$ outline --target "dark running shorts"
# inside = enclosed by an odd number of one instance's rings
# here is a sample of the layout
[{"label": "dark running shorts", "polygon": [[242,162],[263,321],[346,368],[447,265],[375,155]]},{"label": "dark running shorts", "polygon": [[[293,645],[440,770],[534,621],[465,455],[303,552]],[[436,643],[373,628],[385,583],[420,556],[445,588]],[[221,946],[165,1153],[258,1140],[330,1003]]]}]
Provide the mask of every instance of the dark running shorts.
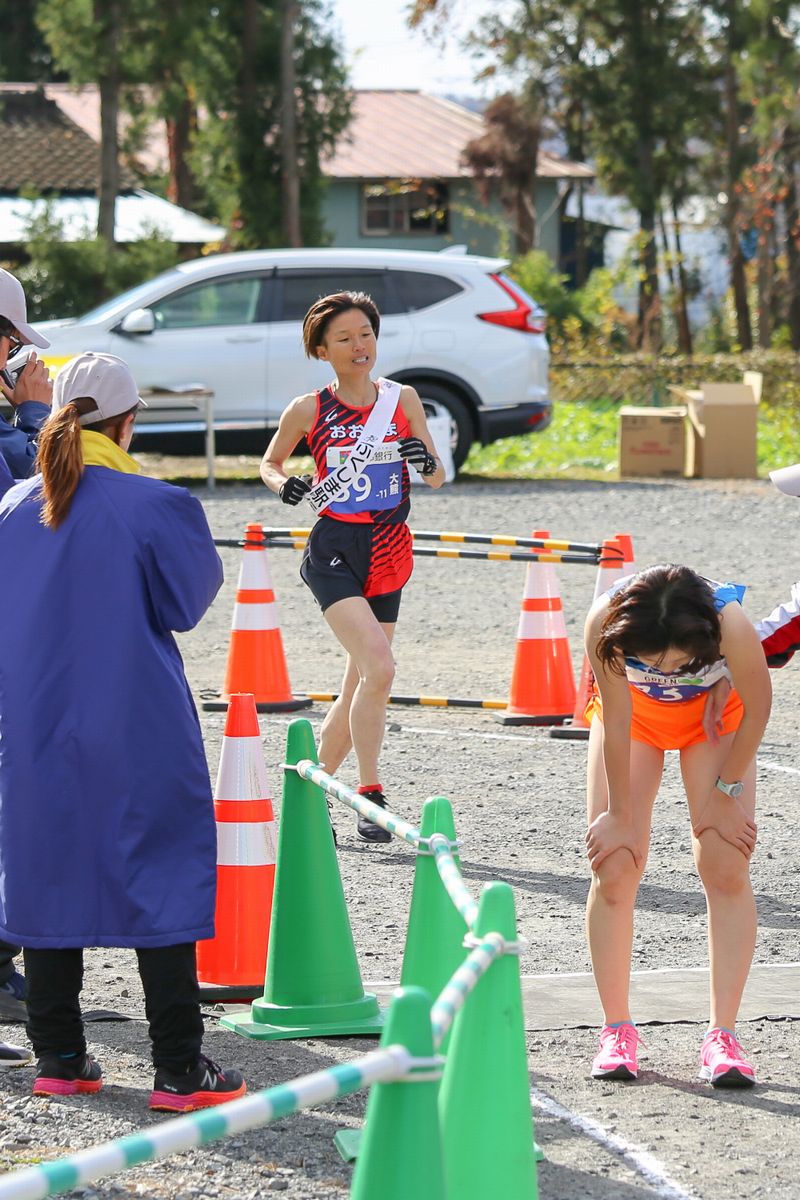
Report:
[{"label": "dark running shorts", "polygon": [[407,554],[409,561],[407,570],[404,561],[399,564],[400,571],[397,577],[401,585],[392,590],[373,595],[365,595],[371,582],[370,575],[374,565],[374,546],[376,526],[372,524],[347,522],[321,516],[313,527],[303,554],[300,569],[301,578],[309,587],[323,611],[340,600],[352,597],[365,597],[378,622],[395,623],[398,617],[403,584],[410,573],[410,543]]}]

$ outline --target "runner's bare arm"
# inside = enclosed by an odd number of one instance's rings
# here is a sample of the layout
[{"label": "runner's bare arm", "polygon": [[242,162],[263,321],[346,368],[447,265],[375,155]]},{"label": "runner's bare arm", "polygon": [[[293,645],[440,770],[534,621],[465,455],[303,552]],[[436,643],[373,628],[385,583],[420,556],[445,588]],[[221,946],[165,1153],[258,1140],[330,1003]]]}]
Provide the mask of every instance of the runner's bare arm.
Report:
[{"label": "runner's bare arm", "polygon": [[602,703],[603,713],[603,754],[609,790],[609,810],[628,818],[631,810],[630,787],[630,729],[632,708],[629,685],[625,674],[613,671],[598,659],[596,649],[602,623],[608,608],[608,596],[601,596],[593,605],[588,614],[585,627],[585,647]]},{"label": "runner's bare arm", "polygon": [[269,489],[277,493],[288,477],[284,467],[285,460],[290,456],[299,442],[311,429],[316,412],[316,395],[312,393],[296,397],[291,401],[281,416],[278,429],[265,451],[260,467],[260,473],[262,480]]},{"label": "runner's bare arm", "polygon": [[744,705],[744,716],[733,739],[729,753],[720,771],[721,777],[727,781],[740,780],[756,754],[769,719],[771,704],[771,680],[759,637],[749,618],[738,604],[727,604],[721,613],[721,651],[727,661],[733,683]]},{"label": "runner's bare arm", "polygon": [[400,402],[409,424],[411,436],[419,438],[436,461],[436,470],[428,476],[421,475],[423,482],[429,486],[435,488],[441,487],[445,480],[445,469],[437,455],[435,445],[428,429],[426,416],[419,395],[413,387],[404,384],[401,391]]},{"label": "runner's bare arm", "polygon": [[608,787],[608,808],[593,820],[586,834],[587,852],[592,869],[596,871],[611,854],[620,849],[628,849],[637,867],[641,867],[643,856],[642,849],[637,840],[633,819],[630,771],[631,738],[630,734],[632,707],[629,685],[625,674],[613,671],[599,659],[596,650],[602,623],[608,607],[608,596],[601,596],[594,604],[588,614],[585,627],[585,647],[601,698],[603,710],[602,730],[603,744],[603,759]]}]

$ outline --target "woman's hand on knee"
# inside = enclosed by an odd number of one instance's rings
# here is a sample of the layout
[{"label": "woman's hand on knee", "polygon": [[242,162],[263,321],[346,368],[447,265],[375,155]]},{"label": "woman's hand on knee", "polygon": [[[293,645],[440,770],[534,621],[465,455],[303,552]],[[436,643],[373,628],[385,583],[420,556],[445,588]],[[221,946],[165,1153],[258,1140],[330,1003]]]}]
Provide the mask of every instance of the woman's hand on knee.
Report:
[{"label": "woman's hand on knee", "polygon": [[643,861],[643,854],[634,830],[632,822],[607,811],[600,814],[590,825],[585,838],[589,860],[592,870],[596,872],[604,860],[616,851],[622,849],[628,850],[632,856],[637,869],[641,868]]},{"label": "woman's hand on knee", "polygon": [[693,827],[694,836],[699,839],[702,834],[711,828],[724,840],[736,848],[749,859],[755,848],[757,837],[757,826],[744,810],[737,799],[720,794],[715,788],[697,823]]}]

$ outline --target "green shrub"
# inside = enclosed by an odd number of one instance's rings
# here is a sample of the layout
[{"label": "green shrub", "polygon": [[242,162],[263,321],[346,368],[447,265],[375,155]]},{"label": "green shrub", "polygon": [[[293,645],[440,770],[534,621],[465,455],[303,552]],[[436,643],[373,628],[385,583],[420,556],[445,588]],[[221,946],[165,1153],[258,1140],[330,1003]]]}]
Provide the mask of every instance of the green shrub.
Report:
[{"label": "green shrub", "polygon": [[646,405],[671,405],[679,402],[669,391],[670,384],[694,389],[704,382],[741,382],[744,371],[757,371],[763,374],[762,406],[800,406],[800,360],[792,352],[756,350],[745,354],[720,354],[694,357],[678,356],[655,358],[637,355],[619,355],[607,358],[569,359],[555,355],[551,361],[551,391],[555,402],[584,402],[603,399],[619,403]]},{"label": "green shrub", "polygon": [[567,318],[576,318],[582,326],[589,327],[583,316],[576,293],[567,289],[566,284],[569,277],[558,272],[548,254],[541,250],[534,250],[523,256],[516,258],[509,269],[509,275],[546,310],[550,327],[561,331]]}]

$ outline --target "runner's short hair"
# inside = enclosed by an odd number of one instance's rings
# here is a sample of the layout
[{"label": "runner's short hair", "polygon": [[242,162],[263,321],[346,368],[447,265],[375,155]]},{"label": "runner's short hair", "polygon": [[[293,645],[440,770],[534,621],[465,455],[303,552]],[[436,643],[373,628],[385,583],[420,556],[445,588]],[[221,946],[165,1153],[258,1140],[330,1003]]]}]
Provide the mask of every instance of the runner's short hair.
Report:
[{"label": "runner's short hair", "polygon": [[361,310],[369,322],[377,339],[380,328],[380,315],[376,304],[368,294],[360,291],[343,291],[320,298],[311,305],[303,320],[303,343],[307,357],[316,359],[318,349],[324,341],[328,325],[333,318],[352,309]]},{"label": "runner's short hair", "polygon": [[720,659],[721,621],[716,608],[711,583],[686,566],[674,564],[663,564],[647,568],[635,575],[610,597],[607,611],[602,621],[595,652],[601,662],[613,672],[625,673],[621,658],[643,655],[659,657],[671,649],[685,651],[687,660],[685,671],[693,674]]}]

